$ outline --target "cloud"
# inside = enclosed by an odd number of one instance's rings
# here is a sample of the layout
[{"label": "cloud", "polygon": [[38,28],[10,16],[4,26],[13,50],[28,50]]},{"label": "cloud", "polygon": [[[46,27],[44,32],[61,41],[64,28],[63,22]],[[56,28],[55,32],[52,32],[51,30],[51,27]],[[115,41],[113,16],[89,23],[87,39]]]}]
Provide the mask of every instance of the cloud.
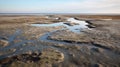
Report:
[{"label": "cloud", "polygon": [[27,4],[25,9],[25,7],[19,8],[14,8],[10,10],[7,8],[0,8],[0,11],[5,12],[5,11],[12,12],[41,12],[52,13],[50,12],[55,13],[120,13],[120,0],[84,0],[80,1],[82,0],[77,0],[73,1],[69,0],[70,1],[60,2],[61,1],[53,3],[51,2],[50,4],[49,2],[42,4],[44,3],[40,4],[42,3],[38,4],[35,4],[31,6],[29,5],[27,9]]},{"label": "cloud", "polygon": [[[85,0],[81,2],[70,2],[61,4],[57,4],[56,6],[49,8],[49,7],[45,9],[49,9],[52,13],[52,11],[55,12],[63,12],[61,11],[65,12],[69,12],[73,13],[71,12],[84,13],[95,13],[93,12],[98,13],[120,13],[120,0]],[[50,10],[51,9],[53,10]]]}]

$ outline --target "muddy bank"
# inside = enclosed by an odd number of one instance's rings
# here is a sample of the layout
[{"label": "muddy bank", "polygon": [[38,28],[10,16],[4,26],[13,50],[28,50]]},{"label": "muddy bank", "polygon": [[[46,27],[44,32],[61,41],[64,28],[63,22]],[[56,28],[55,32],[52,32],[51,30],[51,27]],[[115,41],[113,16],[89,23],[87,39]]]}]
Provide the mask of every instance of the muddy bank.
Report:
[{"label": "muddy bank", "polygon": [[26,66],[24,67],[31,66],[29,67],[38,66],[36,67],[42,66],[46,66],[51,67],[52,65],[50,64],[55,63],[59,63],[63,61],[64,59],[64,54],[57,50],[52,49],[48,48],[49,49],[44,49],[43,51],[39,52],[29,52],[25,54],[16,55],[11,57],[7,57],[2,60],[0,60],[0,64],[2,64],[1,67],[13,67],[18,66],[16,67]]}]

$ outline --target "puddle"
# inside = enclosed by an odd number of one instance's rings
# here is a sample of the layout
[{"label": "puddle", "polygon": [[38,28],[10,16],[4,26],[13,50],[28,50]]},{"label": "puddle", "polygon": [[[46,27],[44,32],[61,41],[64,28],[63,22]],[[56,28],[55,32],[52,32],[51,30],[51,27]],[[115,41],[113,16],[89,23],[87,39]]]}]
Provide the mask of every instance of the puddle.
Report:
[{"label": "puddle", "polygon": [[60,22],[58,23],[46,24],[31,24],[31,26],[42,27],[42,26],[45,27],[53,27],[60,26],[64,26],[63,22]]},{"label": "puddle", "polygon": [[[77,20],[74,18],[69,18],[68,17],[67,22],[61,22],[49,24],[31,24],[31,26],[42,27],[54,27],[58,26],[62,26],[66,27],[61,29],[67,29],[75,33],[81,33],[79,32],[83,29],[90,29],[86,26],[89,24],[85,22],[87,21],[83,21]],[[68,25],[64,23],[75,24],[73,25]]]}]

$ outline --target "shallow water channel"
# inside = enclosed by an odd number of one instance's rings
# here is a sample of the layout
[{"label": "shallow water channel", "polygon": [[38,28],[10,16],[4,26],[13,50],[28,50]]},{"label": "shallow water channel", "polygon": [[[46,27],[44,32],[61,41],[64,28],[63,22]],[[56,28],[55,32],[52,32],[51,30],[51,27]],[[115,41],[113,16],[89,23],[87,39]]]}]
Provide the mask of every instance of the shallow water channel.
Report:
[{"label": "shallow water channel", "polygon": [[[59,29],[60,30],[67,30],[71,31],[75,33],[78,33],[79,34],[82,29],[90,29],[86,26],[89,24],[84,21],[77,20],[73,18],[68,18],[66,22],[61,22],[50,24],[32,24],[29,26],[42,27],[50,27],[63,26],[63,28]],[[0,50],[5,50],[15,48],[17,49],[23,45],[28,42],[31,43],[33,43],[37,41],[35,40],[25,40],[18,43],[13,44],[13,42],[17,35],[18,36],[22,34],[22,30],[18,29],[13,35],[8,38],[11,45],[8,46],[4,48],[1,48]],[[59,30],[54,30],[55,31],[48,32],[44,35],[40,37],[39,38],[38,40],[45,42],[57,43],[62,44],[69,44],[69,45],[71,44],[63,41],[61,41],[49,40],[48,37],[49,36],[53,33],[57,31]],[[27,46],[30,48],[28,48],[25,50],[25,49],[21,51],[22,50],[18,50],[13,53],[9,53],[1,56],[0,59],[1,59],[14,54],[18,54],[22,52],[23,51],[24,51],[31,49],[36,49],[32,47]],[[64,23],[70,23],[73,24],[71,23],[75,24],[71,26],[72,25],[68,25]]]}]

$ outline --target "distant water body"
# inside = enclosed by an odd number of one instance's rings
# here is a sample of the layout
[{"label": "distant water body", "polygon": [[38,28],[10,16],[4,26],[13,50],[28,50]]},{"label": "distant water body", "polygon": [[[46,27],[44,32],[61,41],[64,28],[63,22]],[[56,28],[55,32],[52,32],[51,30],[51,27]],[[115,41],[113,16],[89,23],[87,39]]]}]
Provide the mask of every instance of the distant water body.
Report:
[{"label": "distant water body", "polygon": [[105,14],[93,13],[0,13],[0,15],[120,15],[120,14]]},{"label": "distant water body", "polygon": [[0,15],[72,15],[70,14],[79,15],[76,13],[0,13]]},{"label": "distant water body", "polygon": [[49,13],[50,14],[46,13],[0,13],[0,15],[52,15]]}]

